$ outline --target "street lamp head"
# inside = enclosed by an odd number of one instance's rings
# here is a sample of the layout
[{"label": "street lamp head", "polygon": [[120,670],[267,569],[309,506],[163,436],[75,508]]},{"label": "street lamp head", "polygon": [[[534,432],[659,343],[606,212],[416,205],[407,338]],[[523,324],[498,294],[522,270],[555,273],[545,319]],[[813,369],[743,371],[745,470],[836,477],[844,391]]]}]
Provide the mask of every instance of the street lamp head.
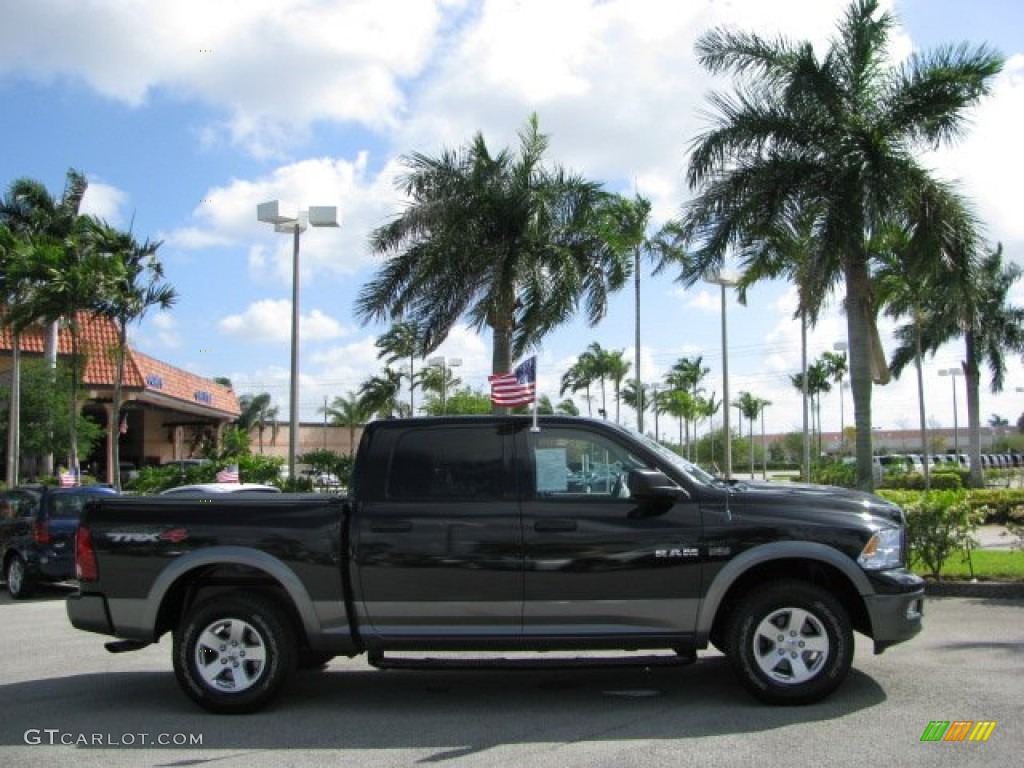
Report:
[{"label": "street lamp head", "polygon": [[308,210],[308,220],[310,225],[316,227],[338,227],[339,225],[336,206],[310,206]]},{"label": "street lamp head", "polygon": [[847,342],[843,341],[838,341],[833,344],[833,351],[843,352],[847,351],[848,347]]},{"label": "street lamp head", "polygon": [[963,371],[959,368],[949,368],[945,369],[942,369],[938,372],[940,376],[952,376],[963,375]]},{"label": "street lamp head", "polygon": [[734,271],[718,269],[720,270],[710,271],[705,274],[703,278],[706,282],[724,287],[732,287],[738,285],[740,275]]},{"label": "street lamp head", "polygon": [[283,205],[279,200],[273,200],[267,202],[258,204],[257,209],[257,218],[260,222],[278,225],[291,223],[294,224],[298,219],[298,209],[289,205]]}]

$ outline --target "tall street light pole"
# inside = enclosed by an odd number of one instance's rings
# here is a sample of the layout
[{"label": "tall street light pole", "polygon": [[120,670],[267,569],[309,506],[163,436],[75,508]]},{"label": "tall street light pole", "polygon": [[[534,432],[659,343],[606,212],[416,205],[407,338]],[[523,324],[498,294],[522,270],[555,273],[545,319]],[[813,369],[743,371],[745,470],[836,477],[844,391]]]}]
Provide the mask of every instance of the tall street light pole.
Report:
[{"label": "tall street light pole", "polygon": [[963,376],[963,372],[961,368],[953,368],[943,369],[939,370],[939,376],[951,376],[953,400],[954,430],[954,452],[957,458],[959,464],[958,431],[958,416],[957,407],[956,376]]},{"label": "tall street light pole", "polygon": [[720,271],[705,276],[705,280],[709,283],[719,285],[721,290],[721,321],[723,372],[723,399],[724,457],[724,476],[727,481],[731,479],[732,471],[731,439],[730,428],[730,410],[731,406],[729,392],[727,314],[727,303],[726,288],[737,285],[737,276]]},{"label": "tall street light pole", "polygon": [[300,235],[308,226],[321,227],[338,227],[337,208],[333,206],[310,206],[307,211],[283,211],[280,201],[275,200],[257,205],[257,221],[273,224],[277,233],[289,233],[293,235],[292,303],[291,334],[289,430],[288,464],[289,480],[295,482],[296,449],[299,426],[299,385],[298,378],[299,356],[299,273]]}]

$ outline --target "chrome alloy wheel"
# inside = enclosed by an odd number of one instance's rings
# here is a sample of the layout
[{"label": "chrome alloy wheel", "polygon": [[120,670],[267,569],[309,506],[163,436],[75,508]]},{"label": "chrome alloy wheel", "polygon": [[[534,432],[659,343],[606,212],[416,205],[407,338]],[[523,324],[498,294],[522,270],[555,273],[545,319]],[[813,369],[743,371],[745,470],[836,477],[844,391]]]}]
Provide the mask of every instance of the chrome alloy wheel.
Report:
[{"label": "chrome alloy wheel", "polygon": [[259,681],[264,672],[267,658],[265,639],[255,627],[247,622],[233,618],[222,618],[211,623],[201,632],[195,646],[195,660],[196,668],[203,679],[211,688],[228,693],[239,693],[247,690]]},{"label": "chrome alloy wheel", "polygon": [[789,685],[805,683],[819,673],[829,657],[830,649],[829,638],[823,623],[816,615],[802,608],[784,607],[773,611],[758,624],[752,639],[754,660],[762,672],[773,681]]}]

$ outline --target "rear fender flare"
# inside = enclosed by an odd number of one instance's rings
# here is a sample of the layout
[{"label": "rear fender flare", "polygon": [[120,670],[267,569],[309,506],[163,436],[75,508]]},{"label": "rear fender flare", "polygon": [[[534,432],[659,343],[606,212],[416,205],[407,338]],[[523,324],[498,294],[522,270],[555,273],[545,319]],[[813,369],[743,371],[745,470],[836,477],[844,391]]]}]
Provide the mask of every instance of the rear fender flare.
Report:
[{"label": "rear fender flare", "polygon": [[262,571],[275,580],[286,592],[301,621],[307,637],[316,635],[320,629],[313,603],[305,587],[297,575],[286,563],[262,551],[243,547],[228,547],[223,546],[202,549],[182,556],[170,563],[157,577],[147,596],[142,625],[155,631],[158,615],[167,594],[176,583],[190,572],[201,567],[215,565],[241,565]]}]

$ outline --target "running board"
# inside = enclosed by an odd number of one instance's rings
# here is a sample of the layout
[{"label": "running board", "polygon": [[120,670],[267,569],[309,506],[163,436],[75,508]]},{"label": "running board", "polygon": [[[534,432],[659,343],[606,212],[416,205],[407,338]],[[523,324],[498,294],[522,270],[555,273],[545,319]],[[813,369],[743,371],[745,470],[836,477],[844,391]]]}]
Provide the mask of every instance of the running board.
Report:
[{"label": "running board", "polygon": [[657,655],[597,657],[577,657],[539,658],[535,657],[461,658],[438,658],[434,657],[420,658],[371,655],[368,659],[369,665],[384,670],[502,670],[525,669],[599,669],[641,667],[681,667],[694,663],[697,656]]}]

